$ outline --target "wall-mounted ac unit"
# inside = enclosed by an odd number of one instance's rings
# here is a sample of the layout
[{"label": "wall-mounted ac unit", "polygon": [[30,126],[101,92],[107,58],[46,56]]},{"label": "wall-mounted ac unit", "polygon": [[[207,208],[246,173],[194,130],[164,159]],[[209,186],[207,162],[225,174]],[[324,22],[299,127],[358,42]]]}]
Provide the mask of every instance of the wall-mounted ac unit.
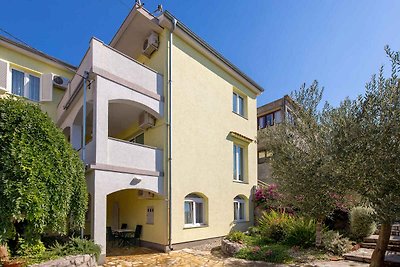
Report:
[{"label": "wall-mounted ac unit", "polygon": [[149,58],[151,57],[152,53],[153,53],[158,49],[159,45],[159,38],[157,33],[153,32],[145,39],[145,40],[143,44],[143,54]]},{"label": "wall-mounted ac unit", "polygon": [[67,89],[68,83],[69,83],[69,79],[61,76],[54,75],[53,78],[53,85],[57,87],[64,88],[62,89]]},{"label": "wall-mounted ac unit", "polygon": [[138,198],[143,199],[150,199],[154,198],[155,194],[154,196],[154,193],[148,191],[142,190],[138,190]]},{"label": "wall-mounted ac unit", "polygon": [[155,126],[155,119],[152,115],[145,111],[139,115],[139,127],[144,130],[149,128]]}]

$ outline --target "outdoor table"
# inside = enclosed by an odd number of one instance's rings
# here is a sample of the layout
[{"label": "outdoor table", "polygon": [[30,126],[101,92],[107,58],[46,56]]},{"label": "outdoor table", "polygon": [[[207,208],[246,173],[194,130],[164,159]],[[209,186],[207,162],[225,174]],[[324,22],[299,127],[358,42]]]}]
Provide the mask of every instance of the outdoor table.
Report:
[{"label": "outdoor table", "polygon": [[134,233],[134,230],[130,229],[115,229],[117,230],[113,230],[113,231],[117,236],[120,240],[120,246],[129,246],[130,244],[130,239]]}]

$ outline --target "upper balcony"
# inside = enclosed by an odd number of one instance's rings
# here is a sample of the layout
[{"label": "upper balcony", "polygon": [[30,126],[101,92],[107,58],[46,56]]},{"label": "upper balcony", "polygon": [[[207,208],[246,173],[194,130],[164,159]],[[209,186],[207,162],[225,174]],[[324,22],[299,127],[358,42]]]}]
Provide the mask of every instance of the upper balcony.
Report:
[{"label": "upper balcony", "polygon": [[[92,37],[90,42],[90,46],[81,62],[76,74],[71,81],[64,95],[57,108],[57,117],[61,125],[60,119],[75,99],[82,95],[83,77],[86,70],[90,75],[90,80],[96,80],[99,76],[111,84],[115,98],[124,99],[125,96],[122,90],[117,89],[122,87],[129,90],[140,98],[138,102],[143,102],[157,113],[162,114],[162,108],[160,104],[163,101],[163,76],[155,71],[115,49]],[[92,95],[88,95],[88,101],[91,100]]]}]

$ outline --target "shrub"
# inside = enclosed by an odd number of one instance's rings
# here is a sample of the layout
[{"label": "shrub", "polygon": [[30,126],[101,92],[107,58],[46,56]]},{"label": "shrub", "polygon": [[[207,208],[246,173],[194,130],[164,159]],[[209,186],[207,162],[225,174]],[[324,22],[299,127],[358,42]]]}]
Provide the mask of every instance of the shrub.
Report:
[{"label": "shrub", "polygon": [[294,217],[290,220],[288,220],[286,227],[286,237],[284,242],[291,246],[299,246],[303,248],[308,248],[314,246],[315,242],[316,228],[315,221],[303,218]]},{"label": "shrub", "polygon": [[351,237],[355,239],[356,240],[361,240],[365,237],[369,236],[370,235],[376,230],[376,224],[373,219],[374,209],[360,206],[359,207],[355,207],[351,210],[350,215],[350,225]]},{"label": "shrub", "polygon": [[16,252],[18,256],[27,257],[44,254],[43,253],[47,250],[46,249],[43,243],[39,240],[26,240],[20,237],[19,239],[18,248]]},{"label": "shrub", "polygon": [[338,233],[339,232],[328,230],[330,231],[324,231],[322,237],[322,242],[323,248],[327,251],[332,253],[336,255],[341,255],[351,250],[352,248],[352,244],[348,238],[341,237],[343,236]]},{"label": "shrub", "polygon": [[234,242],[243,243],[245,241],[246,237],[246,236],[243,232],[237,231],[231,231],[226,237],[229,241]]},{"label": "shrub", "polygon": [[248,234],[251,236],[255,236],[260,235],[260,231],[259,227],[255,226],[252,226],[248,228]]},{"label": "shrub", "polygon": [[[98,260],[98,258],[101,252],[101,247],[93,242],[94,241],[84,239],[76,238],[71,238],[70,241],[63,246],[59,244],[59,247],[55,246],[53,248],[54,251],[57,251],[59,256],[73,255],[86,254],[95,255]],[[60,249],[63,248],[63,250]]]},{"label": "shrub", "polygon": [[264,237],[269,238],[277,242],[282,241],[285,239],[286,235],[286,229],[288,221],[291,220],[291,216],[285,213],[277,212],[272,210],[268,212],[264,212],[258,222],[259,224],[259,228],[261,233]]},{"label": "shrub", "polygon": [[259,247],[261,246],[248,247],[242,248],[239,252],[235,254],[235,257],[243,259],[259,261],[263,261],[277,263],[283,263],[288,262],[291,258],[288,252],[288,247],[278,244],[270,245]]}]

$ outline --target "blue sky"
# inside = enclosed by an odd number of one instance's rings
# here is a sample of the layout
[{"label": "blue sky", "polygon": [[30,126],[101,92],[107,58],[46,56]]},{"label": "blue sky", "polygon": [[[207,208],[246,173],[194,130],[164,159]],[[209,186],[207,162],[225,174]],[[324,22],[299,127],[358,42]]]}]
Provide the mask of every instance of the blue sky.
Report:
[{"label": "blue sky", "polygon": [[[144,0],[145,7],[151,11],[160,3],[180,20],[253,79],[266,89],[258,100],[258,106],[274,100],[299,88],[305,81],[308,85],[316,78],[325,88],[325,99],[336,105],[346,96],[353,98],[364,91],[364,85],[379,68],[381,64],[389,65],[383,49],[387,43],[393,50],[400,50],[400,16],[400,1],[392,0],[371,1],[339,0],[332,1],[314,0],[298,0],[210,1]],[[87,48],[90,37],[95,36],[108,43],[128,13],[134,0],[44,0],[38,1],[20,0],[6,2],[1,5],[0,27],[12,33],[37,49],[75,65],[79,63]]]}]

